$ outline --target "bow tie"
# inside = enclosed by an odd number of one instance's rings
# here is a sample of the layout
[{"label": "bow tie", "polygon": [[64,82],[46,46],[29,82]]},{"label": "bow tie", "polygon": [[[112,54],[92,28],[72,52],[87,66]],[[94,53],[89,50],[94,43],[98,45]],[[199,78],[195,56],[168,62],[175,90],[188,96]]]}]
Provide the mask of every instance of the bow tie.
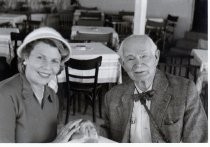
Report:
[{"label": "bow tie", "polygon": [[136,94],[134,94],[133,98],[135,102],[140,100],[141,104],[146,103],[146,100],[151,100],[153,95],[154,95],[155,91],[153,90],[149,90],[149,91]]}]

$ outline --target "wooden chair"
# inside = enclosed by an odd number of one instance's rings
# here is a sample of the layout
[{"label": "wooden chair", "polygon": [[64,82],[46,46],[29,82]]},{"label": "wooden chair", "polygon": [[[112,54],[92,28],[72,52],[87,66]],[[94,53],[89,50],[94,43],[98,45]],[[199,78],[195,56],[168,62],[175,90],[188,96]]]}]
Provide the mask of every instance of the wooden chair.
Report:
[{"label": "wooden chair", "polygon": [[88,12],[81,12],[80,16],[81,20],[83,18],[87,18],[96,19],[100,20],[102,16],[101,12],[90,12],[86,11]]},{"label": "wooden chair", "polygon": [[70,39],[71,29],[72,24],[73,26],[73,10],[67,10],[69,11],[65,11],[59,12],[59,17],[60,15],[59,20],[59,31],[62,35],[64,38],[69,39]]},{"label": "wooden chair", "polygon": [[174,41],[174,33],[178,20],[179,17],[177,16],[173,16],[169,14],[167,17],[165,25],[165,27],[163,41],[163,51],[166,52],[166,48],[169,48],[173,45]]},{"label": "wooden chair", "polygon": [[9,65],[6,61],[6,57],[4,57],[0,56],[0,81],[4,80],[5,79],[10,77],[10,69]]},{"label": "wooden chair", "polygon": [[40,27],[40,26],[42,22],[41,21],[33,20],[24,20],[26,31],[26,33],[29,33],[34,30]]},{"label": "wooden chair", "polygon": [[53,28],[57,30],[59,30],[60,25],[59,24],[60,15],[57,13],[55,14],[48,14],[45,21],[45,25]]},{"label": "wooden chair", "polygon": [[160,60],[158,67],[165,72],[167,72],[174,75],[179,76],[186,77],[184,78],[192,79],[195,83],[197,79],[197,75],[199,70],[199,66],[191,65],[190,62],[193,57],[192,56],[180,55],[168,55],[166,56],[161,58],[161,62]]},{"label": "wooden chair", "polygon": [[115,30],[118,34],[120,42],[126,38],[128,36],[132,34],[132,23],[127,21],[113,21],[112,20],[111,25]]},{"label": "wooden chair", "polygon": [[14,57],[11,62],[10,67],[11,65],[11,73],[12,75],[17,73],[19,72],[18,69],[18,60],[17,53],[17,49],[20,44],[21,43],[22,43],[24,39],[27,34],[24,33],[26,32],[18,33],[12,32],[10,33],[11,39],[11,40],[14,44],[13,49],[14,53]]},{"label": "wooden chair", "polygon": [[89,7],[79,6],[78,9],[87,10],[98,10],[98,8],[96,7]]},{"label": "wooden chair", "polygon": [[145,27],[146,31],[146,35],[147,33],[153,40],[156,44],[160,41],[161,38],[163,38],[162,33],[164,29],[165,24],[164,20],[163,22],[159,22],[153,21],[148,19],[146,23],[146,29]]},{"label": "wooden chair", "polygon": [[[92,108],[92,115],[94,123],[96,121],[95,112],[95,104],[96,98],[98,94],[99,90],[98,82],[98,74],[99,68],[101,65],[102,60],[102,56],[92,59],[86,60],[71,59],[65,63],[65,67],[67,86],[67,91],[66,89],[67,95],[67,110],[65,122],[66,124],[68,121],[69,114],[71,101],[73,101],[73,112],[75,115],[75,107],[76,103],[75,94],[81,94],[81,93],[85,95],[85,99],[86,103],[85,108],[85,112],[87,109],[87,102],[89,102],[91,104]],[[84,71],[85,70],[95,70],[95,72],[91,75],[85,76],[87,75],[78,75],[69,73],[69,67],[73,69]],[[99,114],[101,117],[101,99],[99,96]],[[81,80],[92,80],[92,82],[84,83],[81,82]],[[72,80],[72,78],[78,80],[78,82]],[[70,96],[70,92],[73,92],[73,96]]]},{"label": "wooden chair", "polygon": [[84,33],[77,31],[77,35],[75,36],[74,40],[86,42],[101,42],[110,47],[112,46],[111,43],[112,45],[111,41],[112,43],[112,38],[113,34],[112,33],[102,34],[96,34],[88,33]]}]

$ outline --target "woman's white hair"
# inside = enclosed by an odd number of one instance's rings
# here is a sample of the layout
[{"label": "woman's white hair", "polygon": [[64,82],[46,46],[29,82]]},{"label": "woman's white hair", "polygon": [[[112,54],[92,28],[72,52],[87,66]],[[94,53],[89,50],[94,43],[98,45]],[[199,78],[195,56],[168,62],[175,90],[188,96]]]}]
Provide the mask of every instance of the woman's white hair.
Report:
[{"label": "woman's white hair", "polygon": [[118,54],[123,62],[124,58],[124,45],[128,42],[132,40],[136,40],[136,43],[137,41],[139,45],[140,44],[146,48],[151,50],[153,55],[155,55],[155,53],[157,49],[157,47],[150,37],[146,35],[132,35],[123,40],[123,42],[122,42],[118,51]]}]

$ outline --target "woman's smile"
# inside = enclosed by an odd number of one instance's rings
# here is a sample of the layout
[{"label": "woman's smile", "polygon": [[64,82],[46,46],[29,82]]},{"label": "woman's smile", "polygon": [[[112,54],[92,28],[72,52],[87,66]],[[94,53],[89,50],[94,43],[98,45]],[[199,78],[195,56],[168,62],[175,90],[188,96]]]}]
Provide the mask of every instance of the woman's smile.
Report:
[{"label": "woman's smile", "polygon": [[51,74],[43,72],[36,72],[43,78],[50,78],[50,76]]}]

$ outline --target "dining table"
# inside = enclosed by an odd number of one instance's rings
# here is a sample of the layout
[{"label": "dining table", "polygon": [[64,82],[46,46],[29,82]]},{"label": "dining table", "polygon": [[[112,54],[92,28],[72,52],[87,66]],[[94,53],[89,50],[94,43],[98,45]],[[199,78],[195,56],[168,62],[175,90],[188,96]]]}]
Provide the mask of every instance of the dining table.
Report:
[{"label": "dining table", "polygon": [[23,14],[16,14],[2,13],[4,14],[0,14],[0,23],[10,22],[14,28],[15,26],[16,28],[16,23],[20,23],[27,19],[27,16]]},{"label": "dining table", "polygon": [[[100,67],[99,68],[98,79],[98,83],[122,83],[122,79],[121,66],[119,62],[119,55],[111,49],[101,43],[70,43],[72,53],[71,58],[85,60],[95,58],[99,56],[102,56],[102,62]],[[72,73],[80,75],[89,75],[93,73],[94,71],[95,70],[85,71],[81,72],[81,71],[69,68],[69,73]],[[66,77],[65,70],[63,70],[57,77],[58,83],[61,83],[66,81]],[[85,79],[82,81],[79,82],[92,82]]]},{"label": "dining table", "polygon": [[112,48],[113,46],[116,50],[119,46],[119,38],[118,34],[112,27],[108,27],[94,26],[72,26],[72,29],[70,38],[73,40],[76,38],[78,30],[80,33],[95,34],[105,34],[112,33],[112,42],[111,40]]},{"label": "dining table", "polygon": [[196,65],[200,67],[200,72],[199,70],[198,76],[196,82],[196,86],[198,90],[198,91],[200,94],[203,86],[203,84],[207,84],[208,82],[208,50],[200,49],[192,49],[191,54],[191,56],[193,56],[192,60],[191,58],[191,63],[192,65]]},{"label": "dining table", "polygon": [[19,33],[19,29],[17,28],[0,28],[0,56],[2,56],[6,57],[8,63],[10,63],[10,62],[14,55],[13,50],[13,42],[12,44],[10,33],[12,32]]}]

